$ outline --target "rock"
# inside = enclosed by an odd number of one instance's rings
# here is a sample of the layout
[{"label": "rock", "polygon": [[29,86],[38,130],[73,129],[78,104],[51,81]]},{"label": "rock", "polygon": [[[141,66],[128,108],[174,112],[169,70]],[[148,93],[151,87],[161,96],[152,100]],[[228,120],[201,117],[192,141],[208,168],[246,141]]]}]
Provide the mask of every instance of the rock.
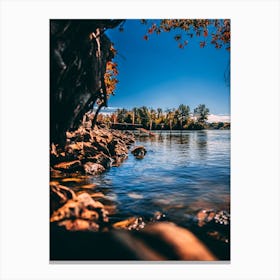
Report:
[{"label": "rock", "polygon": [[90,196],[94,199],[104,198],[105,196],[102,192],[98,192],[96,193],[90,194]]},{"label": "rock", "polygon": [[113,224],[113,228],[118,229],[135,230],[143,229],[145,227],[145,223],[141,217],[131,217],[131,218],[118,222],[117,222]]},{"label": "rock", "polygon": [[150,220],[152,222],[164,221],[166,219],[166,215],[163,213],[159,211],[156,211],[153,216]]},{"label": "rock", "polygon": [[54,156],[54,157],[58,157],[57,146],[57,144],[56,146],[53,142],[51,145],[51,149],[50,154]]},{"label": "rock", "polygon": [[110,168],[112,166],[113,160],[112,158],[106,155],[102,152],[99,152],[101,153],[95,155],[95,156],[88,157],[87,160],[91,162],[100,164],[106,169]]},{"label": "rock", "polygon": [[201,227],[205,225],[207,223],[214,219],[216,213],[215,212],[214,210],[204,209],[200,210],[196,215],[196,217],[198,221],[198,226]]},{"label": "rock", "polygon": [[[54,224],[51,225],[50,235],[51,239],[50,250],[50,259],[53,260],[138,260],[154,261],[173,260],[198,261],[216,261],[217,259],[203,243],[192,233],[188,230],[177,226],[171,223],[159,222],[148,226],[144,230],[132,231],[114,229],[108,232],[94,232],[86,230],[73,231],[67,230],[63,227],[58,227]],[[83,225],[83,221],[79,229],[87,227],[89,225]],[[72,229],[72,223],[67,227]]]},{"label": "rock", "polygon": [[101,173],[105,171],[105,169],[101,164],[90,162],[88,162],[83,165],[83,166],[85,173],[93,175],[96,175]]},{"label": "rock", "polygon": [[78,187],[80,188],[83,189],[92,189],[97,186],[95,185],[97,184],[88,184],[84,185]]},{"label": "rock", "polygon": [[71,132],[67,131],[66,134],[66,138],[71,140],[75,140],[74,139],[76,135],[76,132]]},{"label": "rock", "polygon": [[135,142],[135,137],[133,133],[129,131],[127,131],[123,134],[125,135],[122,137],[126,144],[129,145]]},{"label": "rock", "polygon": [[64,204],[70,199],[76,199],[76,196],[74,192],[69,188],[65,186],[61,185],[59,185],[59,183],[55,181],[51,181],[53,182],[50,182],[50,191],[51,213],[56,210]]},{"label": "rock", "polygon": [[104,205],[104,209],[107,211],[108,215],[112,215],[116,213],[117,207],[116,205],[112,204],[110,205]]},{"label": "rock", "polygon": [[54,179],[55,178],[63,178],[65,175],[66,174],[62,172],[62,171],[54,169],[52,166],[50,169],[50,177]]},{"label": "rock", "polygon": [[113,160],[114,160],[112,165],[115,166],[117,166],[121,164],[128,156],[128,150],[127,146],[121,139],[115,138],[114,139],[109,145],[108,145],[111,156]]},{"label": "rock", "polygon": [[113,139],[113,137],[112,133],[111,133],[108,131],[104,130],[105,132],[103,136],[103,137],[105,140],[108,145]]},{"label": "rock", "polygon": [[127,155],[124,155],[120,156],[114,156],[112,157],[113,161],[112,167],[113,166],[120,166],[123,161],[128,157]]},{"label": "rock", "polygon": [[84,142],[82,154],[84,157],[85,158],[92,157],[90,156],[95,156],[99,152],[97,147],[95,146],[90,142]]},{"label": "rock", "polygon": [[217,223],[218,223],[222,225],[226,225],[225,226],[230,224],[230,216],[228,212],[224,211],[220,211],[218,212],[217,212],[214,218],[216,224]]},{"label": "rock", "polygon": [[196,214],[196,218],[198,222],[198,226],[202,227],[203,226],[204,226],[210,222],[222,225],[226,225],[225,226],[230,224],[230,215],[225,211],[217,211],[210,209],[202,209]]},{"label": "rock", "polygon": [[228,212],[224,211],[218,211],[211,209],[202,209],[196,214],[195,223],[197,223],[198,227],[201,228],[200,232],[202,232],[208,236],[218,241],[220,241],[224,243],[229,243],[230,235],[230,216]]},{"label": "rock", "polygon": [[89,141],[91,137],[89,132],[85,127],[81,126],[78,129],[72,132],[67,131],[66,134],[67,139],[72,141],[75,142],[80,142]]},{"label": "rock", "polygon": [[131,144],[135,142],[135,137],[133,133],[128,131],[124,132],[121,132],[117,130],[112,130],[112,133],[114,137],[114,139],[118,139],[122,141],[125,145],[129,146]]},{"label": "rock", "polygon": [[[124,133],[119,131],[111,130],[104,128],[100,128],[88,129],[82,126],[81,126],[75,131],[65,133],[67,136],[67,143],[64,150],[60,148],[59,150],[55,145],[51,145],[51,176],[53,175],[58,178],[67,176],[67,173],[73,173],[81,172],[81,174],[85,173],[91,175],[96,175],[101,173],[112,166],[119,166],[128,156],[128,145],[135,141],[134,135],[131,133]],[[62,171],[66,173],[66,174],[57,174]]]},{"label": "rock", "polygon": [[64,220],[58,223],[59,226],[64,227],[65,227],[66,230],[73,231],[93,231],[95,232],[99,230],[99,225],[96,223],[95,222],[81,219],[76,219],[74,220]]},{"label": "rock", "polygon": [[110,143],[109,148],[110,154],[113,156],[117,156],[122,157],[128,154],[128,150],[126,145],[122,140],[118,139],[115,139]]},{"label": "rock", "polygon": [[59,222],[65,220],[72,220],[79,219],[86,220],[94,222],[98,224],[108,222],[107,212],[104,208],[104,205],[101,203],[92,199],[88,193],[82,193],[72,199],[68,200],[65,204],[53,213],[50,220],[52,222]]},{"label": "rock", "polygon": [[219,232],[214,230],[215,231],[209,231],[208,230],[207,235],[214,239],[225,243],[229,243],[229,238]]},{"label": "rock", "polygon": [[79,154],[83,147],[83,142],[74,142],[76,143],[69,144],[65,147],[66,155],[75,155],[77,156]]},{"label": "rock", "polygon": [[71,177],[69,178],[65,178],[60,181],[65,182],[72,182],[79,183],[85,180],[86,179],[80,178],[75,178]]},{"label": "rock", "polygon": [[98,149],[96,150],[100,151],[109,156],[111,155],[106,142],[105,143],[102,141],[98,142],[94,142],[93,145]]},{"label": "rock", "polygon": [[138,146],[134,148],[131,151],[131,152],[136,158],[141,159],[145,157],[143,156],[145,156],[147,152],[145,148],[142,146]]},{"label": "rock", "polygon": [[58,164],[55,165],[54,168],[65,172],[72,172],[81,170],[81,162],[78,160],[73,160],[75,161],[66,162],[62,162]]},{"label": "rock", "polygon": [[[64,161],[69,161],[69,159],[68,159],[63,151],[64,150],[58,147],[58,146],[53,143],[51,144],[50,153],[50,160],[51,166],[53,166],[58,163]],[[70,160],[72,160],[71,158]]]}]

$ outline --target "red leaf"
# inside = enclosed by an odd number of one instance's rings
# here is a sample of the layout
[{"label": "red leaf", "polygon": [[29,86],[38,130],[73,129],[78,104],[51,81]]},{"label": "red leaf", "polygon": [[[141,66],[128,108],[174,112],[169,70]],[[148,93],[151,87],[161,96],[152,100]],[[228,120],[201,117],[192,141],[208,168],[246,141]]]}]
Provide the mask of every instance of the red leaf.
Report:
[{"label": "red leaf", "polygon": [[200,47],[203,48],[205,47],[206,42],[204,41],[202,42],[200,42]]},{"label": "red leaf", "polygon": [[144,38],[144,40],[148,40],[148,36],[146,35],[142,38]]},{"label": "red leaf", "polygon": [[208,31],[206,30],[204,30],[204,37],[207,37],[208,35]]}]

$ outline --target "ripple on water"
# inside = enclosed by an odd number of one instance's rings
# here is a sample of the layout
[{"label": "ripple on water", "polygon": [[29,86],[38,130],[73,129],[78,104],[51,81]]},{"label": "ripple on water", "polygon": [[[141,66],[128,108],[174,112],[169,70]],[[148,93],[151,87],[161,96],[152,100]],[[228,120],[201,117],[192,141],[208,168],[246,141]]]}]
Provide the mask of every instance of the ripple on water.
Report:
[{"label": "ripple on water", "polygon": [[142,138],[135,145],[144,145],[148,152],[145,158],[140,161],[130,155],[126,161],[119,167],[115,167],[110,170],[99,177],[94,178],[93,182],[102,188],[107,190],[106,196],[113,195],[118,202],[118,213],[132,213],[140,216],[144,213],[154,213],[156,210],[169,212],[173,219],[177,214],[177,219],[183,219],[193,211],[203,207],[228,210],[230,203],[230,131],[186,131],[182,133],[174,131],[170,138],[169,133],[162,133],[161,137],[153,138]]},{"label": "ripple on water", "polygon": [[141,194],[133,192],[129,193],[128,192],[127,196],[134,199],[142,199],[144,196]]}]

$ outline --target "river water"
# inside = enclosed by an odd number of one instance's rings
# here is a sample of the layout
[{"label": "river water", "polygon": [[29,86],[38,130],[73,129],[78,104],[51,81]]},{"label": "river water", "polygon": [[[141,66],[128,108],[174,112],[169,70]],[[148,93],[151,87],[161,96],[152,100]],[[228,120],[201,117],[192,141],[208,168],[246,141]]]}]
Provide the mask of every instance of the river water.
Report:
[{"label": "river water", "polygon": [[179,224],[184,224],[201,208],[230,211],[230,130],[204,130],[202,131],[173,131],[170,135],[170,131],[157,132],[157,137],[139,137],[135,145],[142,145],[146,148],[147,153],[144,159],[136,159],[132,154],[118,167],[114,167],[100,176],[91,179],[97,185],[97,190],[105,193],[107,197],[117,205],[117,212],[115,217],[124,218],[134,215],[141,216],[150,216],[157,211],[164,213],[169,219]]}]

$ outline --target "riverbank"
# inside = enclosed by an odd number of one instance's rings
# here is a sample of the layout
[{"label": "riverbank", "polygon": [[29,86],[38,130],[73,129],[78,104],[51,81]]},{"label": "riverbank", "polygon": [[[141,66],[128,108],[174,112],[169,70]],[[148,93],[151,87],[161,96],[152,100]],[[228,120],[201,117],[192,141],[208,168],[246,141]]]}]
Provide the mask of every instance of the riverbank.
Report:
[{"label": "riverbank", "polygon": [[[50,210],[51,232],[51,259],[122,259],[133,259],[131,255],[113,253],[105,246],[109,245],[125,248],[129,245],[123,243],[128,238],[142,242],[156,231],[156,240],[162,240],[161,235],[165,232],[173,231],[174,227],[162,221],[173,221],[164,213],[156,211],[147,216],[133,215],[121,218],[116,216],[118,206],[106,193],[93,183],[92,179],[112,167],[120,165],[129,155],[129,148],[136,140],[130,132],[121,132],[100,127],[93,130],[81,126],[77,131],[67,134],[67,144],[64,151],[52,145],[51,154],[51,194],[50,198],[51,204]],[[189,227],[215,254],[215,259],[229,259],[229,215],[225,212],[207,209],[201,209],[194,218],[192,223]],[[77,252],[77,246],[84,244],[81,238],[95,243],[95,251]],[[151,248],[151,243],[139,246],[131,249],[133,253],[141,254],[135,259],[145,258],[140,256],[145,247]],[[161,242],[160,248],[154,249],[157,253],[178,240],[174,235],[172,240]],[[181,249],[177,249],[173,256],[161,256],[161,259],[181,259],[184,257],[178,253]],[[196,237],[192,243],[191,248],[200,247],[201,242]],[[120,242],[114,241],[124,229],[125,234],[121,235]],[[184,237],[192,233],[184,229]],[[69,249],[63,251],[63,246]],[[147,194],[149,186],[147,181]],[[192,256],[193,260],[198,256]],[[209,250],[204,246],[205,251]]]}]

